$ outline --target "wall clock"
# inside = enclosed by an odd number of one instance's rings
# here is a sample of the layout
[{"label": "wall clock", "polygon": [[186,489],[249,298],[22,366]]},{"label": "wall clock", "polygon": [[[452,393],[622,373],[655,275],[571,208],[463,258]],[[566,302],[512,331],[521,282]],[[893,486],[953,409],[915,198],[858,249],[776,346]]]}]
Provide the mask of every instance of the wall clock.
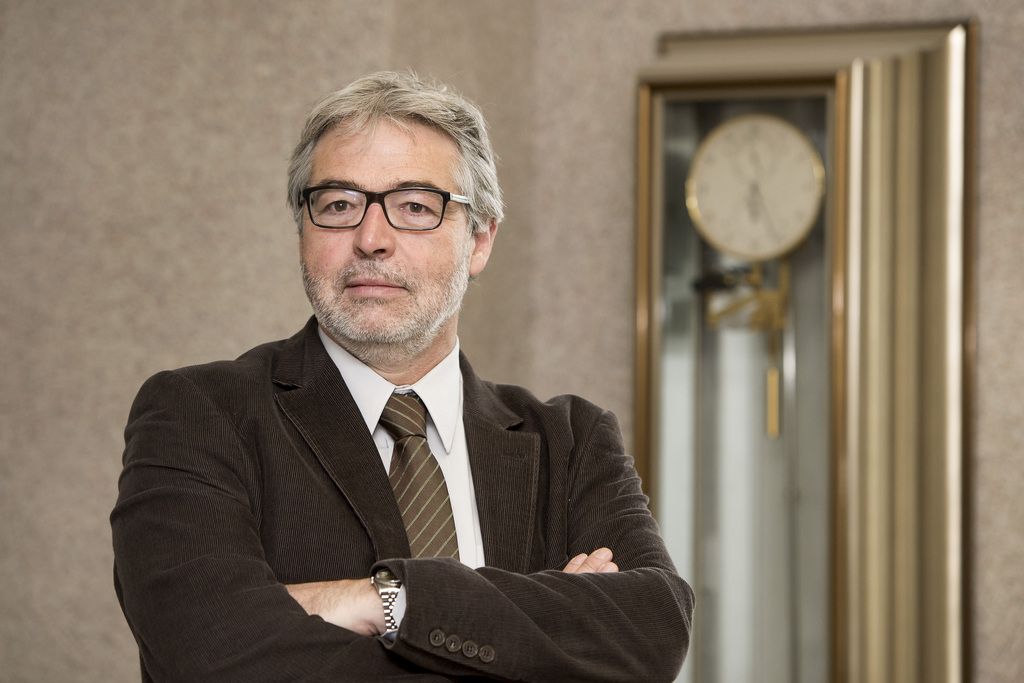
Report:
[{"label": "wall clock", "polygon": [[755,113],[736,116],[719,125],[704,139],[695,153],[685,187],[687,209],[701,235],[717,249],[741,259],[759,261],[778,257],[796,247],[813,228],[820,210],[824,193],[824,167],[820,156],[811,141],[795,126],[779,117],[767,114]]}]

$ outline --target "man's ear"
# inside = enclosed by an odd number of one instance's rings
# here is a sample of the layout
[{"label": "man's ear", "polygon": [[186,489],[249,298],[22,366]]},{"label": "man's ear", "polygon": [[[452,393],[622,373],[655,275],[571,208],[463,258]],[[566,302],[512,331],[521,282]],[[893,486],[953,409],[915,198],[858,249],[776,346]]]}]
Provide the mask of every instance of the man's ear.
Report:
[{"label": "man's ear", "polygon": [[475,277],[484,270],[489,258],[498,227],[496,220],[492,218],[488,222],[486,230],[474,232],[472,236],[474,244],[469,266],[469,273],[471,277]]}]

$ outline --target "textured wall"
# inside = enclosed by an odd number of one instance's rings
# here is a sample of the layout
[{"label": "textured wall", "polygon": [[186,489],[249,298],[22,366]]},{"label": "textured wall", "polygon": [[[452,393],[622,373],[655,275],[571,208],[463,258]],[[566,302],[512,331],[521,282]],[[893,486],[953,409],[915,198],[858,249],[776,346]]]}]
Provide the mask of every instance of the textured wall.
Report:
[{"label": "textured wall", "polygon": [[236,355],[255,343],[289,334],[309,315],[297,274],[296,239],[283,203],[285,163],[305,111],[319,95],[373,69],[410,67],[449,81],[482,105],[491,122],[510,209],[488,272],[474,288],[464,315],[462,341],[483,375],[530,385],[542,394],[580,392],[616,411],[631,433],[634,95],[637,69],[653,60],[654,39],[662,32],[940,19],[975,14],[982,23],[979,224],[979,353],[974,494],[974,668],[978,682],[1013,681],[1024,677],[1024,411],[1017,386],[1024,380],[1024,357],[1013,344],[1024,332],[1024,308],[1014,298],[1022,283],[1024,194],[1017,187],[1023,175],[1024,111],[1016,91],[1024,79],[1024,7],[1016,0],[846,0],[532,1],[170,1],[155,3],[8,0],[0,3],[0,328],[8,358],[0,407],[0,674],[5,681],[137,681],[134,646],[111,591],[108,513],[115,495],[124,418],[140,381],[160,368]]}]

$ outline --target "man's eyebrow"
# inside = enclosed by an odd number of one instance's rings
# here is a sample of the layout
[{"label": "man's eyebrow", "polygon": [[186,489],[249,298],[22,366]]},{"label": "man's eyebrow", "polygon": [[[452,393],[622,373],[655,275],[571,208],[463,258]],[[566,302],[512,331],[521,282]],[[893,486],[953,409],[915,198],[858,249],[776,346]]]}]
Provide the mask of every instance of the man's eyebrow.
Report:
[{"label": "man's eyebrow", "polygon": [[346,179],[325,178],[314,182],[309,183],[309,187],[331,187],[352,189],[365,191],[365,188],[360,184],[354,181]]},{"label": "man's eyebrow", "polygon": [[415,187],[438,190],[439,191],[444,191],[439,186],[432,182],[421,180],[411,180],[402,182],[394,186],[394,189],[409,188]]},{"label": "man's eyebrow", "polygon": [[[327,178],[311,183],[309,187],[329,187],[344,188],[363,191],[372,191],[360,183],[346,179]],[[433,182],[425,180],[406,180],[385,189],[423,188],[444,191],[440,186]]]}]

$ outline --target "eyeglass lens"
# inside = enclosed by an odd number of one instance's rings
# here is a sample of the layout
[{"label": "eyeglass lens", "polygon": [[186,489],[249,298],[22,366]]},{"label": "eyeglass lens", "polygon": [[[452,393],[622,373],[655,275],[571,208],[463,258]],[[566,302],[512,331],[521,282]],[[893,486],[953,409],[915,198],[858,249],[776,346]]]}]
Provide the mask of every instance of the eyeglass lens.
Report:
[{"label": "eyeglass lens", "polygon": [[[382,202],[387,219],[396,228],[423,230],[436,228],[440,224],[444,209],[444,197],[439,193],[424,189],[405,189],[391,192],[385,195]],[[313,223],[325,227],[354,227],[362,221],[367,209],[367,196],[361,192],[342,188],[325,188],[309,193],[309,205]]]}]

